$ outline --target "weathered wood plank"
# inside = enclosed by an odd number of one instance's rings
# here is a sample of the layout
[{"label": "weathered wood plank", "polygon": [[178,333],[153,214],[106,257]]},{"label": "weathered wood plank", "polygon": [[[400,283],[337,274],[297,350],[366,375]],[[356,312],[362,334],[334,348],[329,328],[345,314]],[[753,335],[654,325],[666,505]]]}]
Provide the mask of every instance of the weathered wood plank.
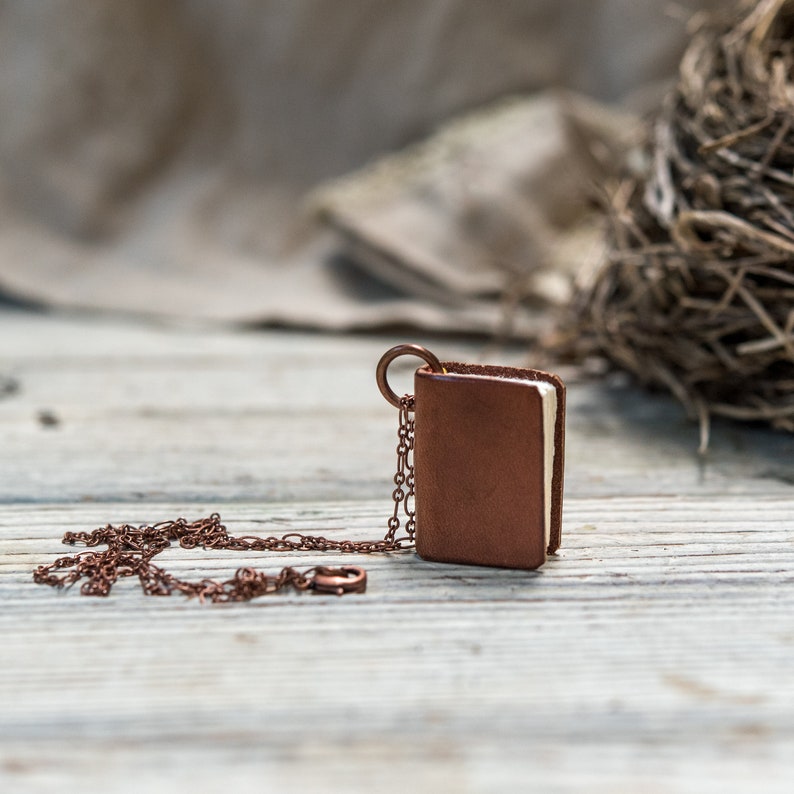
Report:
[{"label": "weathered wood plank", "polygon": [[[8,735],[54,740],[72,724],[98,739],[109,730],[138,737],[203,735],[209,721],[218,733],[256,734],[277,719],[281,735],[298,734],[315,721],[333,723],[336,709],[356,712],[362,727],[343,719],[341,731],[358,737],[387,736],[411,711],[421,718],[410,729],[414,743],[431,738],[437,729],[426,721],[428,710],[438,710],[454,735],[474,733],[479,720],[506,736],[517,730],[526,740],[568,742],[594,731],[625,742],[640,728],[644,742],[660,741],[671,731],[679,742],[710,731],[712,740],[727,741],[750,724],[766,734],[794,731],[794,690],[791,683],[794,529],[781,525],[788,506],[783,499],[766,499],[754,505],[730,497],[704,517],[698,499],[678,500],[655,520],[654,500],[570,500],[566,544],[558,558],[537,574],[428,564],[410,555],[367,557],[372,582],[367,596],[337,600],[294,595],[216,609],[178,599],[145,599],[127,582],[108,600],[92,600],[27,586],[31,568],[59,551],[53,536],[64,527],[96,525],[107,515],[107,505],[0,509],[0,528],[30,526],[24,548],[3,533],[4,677],[0,687]],[[367,536],[381,512],[380,505],[279,505],[276,512],[284,529],[304,529],[322,515],[356,536]],[[222,575],[238,564],[278,565],[283,557],[176,551],[168,553],[170,567],[184,576]],[[260,517],[261,506],[229,505],[230,527],[248,528]],[[119,517],[140,518],[141,505],[114,505]],[[533,675],[533,660],[555,660],[549,675]],[[685,530],[702,522],[713,525],[705,540]],[[173,513],[174,505],[151,506],[155,518]],[[43,652],[35,668],[29,665],[33,647]],[[317,556],[295,555],[296,564],[310,564]],[[595,530],[578,522],[596,516]]]},{"label": "weathered wood plank", "polygon": [[[276,333],[164,332],[130,326],[17,314],[6,315],[0,340],[0,369],[19,380],[19,392],[0,402],[0,501],[51,502],[90,500],[318,500],[379,497],[393,465],[394,414],[374,386],[373,366],[384,349],[400,339]],[[645,397],[621,382],[609,386],[579,385],[570,391],[568,493],[584,495],[785,492],[794,480],[794,438],[718,423],[710,457],[697,458],[695,430],[670,399]],[[430,344],[447,358],[482,359],[483,351],[471,345],[436,341]],[[500,351],[489,359],[516,363],[520,354]],[[52,427],[38,421],[41,411],[51,412],[60,422]],[[408,374],[396,375],[400,388],[411,389]]]},{"label": "weathered wood plank", "polygon": [[[118,521],[141,522],[220,511],[232,532],[321,531],[329,536],[380,537],[387,513],[395,417],[373,386],[372,366],[391,338],[159,330],[102,322],[0,313],[0,370],[19,379],[20,392],[0,399],[0,753],[0,788],[15,792],[103,788],[114,791],[269,789],[406,791],[505,791],[683,792],[790,791],[794,774],[794,540],[791,438],[718,424],[711,457],[698,462],[694,430],[668,399],[645,397],[624,384],[572,385],[564,546],[540,572],[526,573],[424,563],[411,554],[367,557],[369,593],[340,599],[291,594],[238,605],[204,606],[178,598],[144,598],[133,581],[120,582],[110,599],[91,599],[32,585],[31,570],[67,550],[58,543],[62,531]],[[225,576],[240,566],[316,565],[317,555],[246,555],[173,549],[159,558],[181,576]],[[432,347],[453,357],[479,358],[473,346],[436,341]],[[36,416],[46,408],[61,418],[57,426],[44,426]],[[320,560],[332,564],[351,558],[328,554]]]}]

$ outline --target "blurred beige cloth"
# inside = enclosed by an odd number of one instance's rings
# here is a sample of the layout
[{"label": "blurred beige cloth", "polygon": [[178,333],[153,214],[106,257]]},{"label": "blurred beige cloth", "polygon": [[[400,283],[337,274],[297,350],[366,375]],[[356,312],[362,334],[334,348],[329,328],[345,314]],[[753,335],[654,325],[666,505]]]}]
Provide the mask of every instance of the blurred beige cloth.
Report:
[{"label": "blurred beige cloth", "polygon": [[[496,271],[441,239],[455,230],[441,201],[435,219],[417,219],[431,246],[438,272],[386,273],[368,252],[357,259],[355,246],[340,246],[339,222],[325,228],[306,211],[306,197],[320,185],[430,135],[443,122],[508,95],[527,95],[551,85],[565,85],[604,100],[620,100],[639,87],[672,73],[684,39],[684,21],[667,15],[665,5],[627,0],[501,0],[493,4],[471,0],[227,0],[221,4],[203,0],[91,0],[0,0],[0,289],[18,298],[54,305],[203,320],[276,323],[339,329],[406,323],[430,329],[493,330],[501,321],[499,272],[521,270],[519,259],[546,245],[527,222],[528,240],[514,242]],[[534,213],[545,214],[548,194],[556,208],[578,201],[575,180],[548,173],[546,183],[527,178]],[[510,133],[510,146],[560,154],[568,143],[553,144],[546,121],[541,140]],[[501,195],[498,180],[477,199],[513,214],[523,212],[513,194]],[[538,158],[494,152],[497,171],[514,172],[517,160],[532,170]],[[487,146],[475,142],[480,173],[488,173]],[[325,193],[324,217],[339,221],[343,213],[333,211]],[[403,196],[390,188],[391,217]],[[408,182],[409,205],[415,210],[416,182]],[[559,111],[543,100],[549,119]],[[538,112],[527,131],[538,128]],[[398,227],[410,239],[411,226]]]},{"label": "blurred beige cloth", "polygon": [[568,304],[577,270],[590,260],[595,265],[603,249],[603,218],[585,184],[615,177],[616,165],[641,137],[642,125],[636,117],[570,94],[543,92],[526,97],[510,97],[451,121],[425,141],[321,187],[312,195],[313,210],[339,233],[339,249],[351,261],[401,290],[406,288],[454,311],[461,307],[502,308],[501,333],[525,336],[540,332],[545,315],[537,307]]}]

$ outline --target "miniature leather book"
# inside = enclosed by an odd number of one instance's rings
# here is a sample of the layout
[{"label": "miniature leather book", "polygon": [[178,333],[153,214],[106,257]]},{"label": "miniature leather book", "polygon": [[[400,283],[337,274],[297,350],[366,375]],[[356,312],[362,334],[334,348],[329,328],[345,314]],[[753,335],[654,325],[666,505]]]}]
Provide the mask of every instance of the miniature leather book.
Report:
[{"label": "miniature leather book", "polygon": [[414,464],[416,491],[416,550],[425,560],[524,569],[537,568],[560,546],[564,458],[565,386],[557,376],[531,369],[443,362],[443,372],[426,365],[415,373],[415,431]]}]

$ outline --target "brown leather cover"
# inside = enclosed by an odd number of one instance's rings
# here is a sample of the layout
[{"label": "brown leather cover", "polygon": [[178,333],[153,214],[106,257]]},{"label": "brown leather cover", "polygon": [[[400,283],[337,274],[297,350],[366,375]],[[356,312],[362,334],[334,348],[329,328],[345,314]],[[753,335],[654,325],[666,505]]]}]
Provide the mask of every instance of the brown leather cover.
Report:
[{"label": "brown leather cover", "polygon": [[[434,373],[427,367],[417,370],[415,378],[415,411],[416,551],[426,560],[526,569],[538,568],[560,545],[561,531],[564,453],[565,386],[557,376],[536,370],[444,362],[445,373]],[[532,381],[544,381],[555,385],[557,396],[549,547],[545,543],[544,520],[544,455],[542,402],[538,390],[529,386]]]}]

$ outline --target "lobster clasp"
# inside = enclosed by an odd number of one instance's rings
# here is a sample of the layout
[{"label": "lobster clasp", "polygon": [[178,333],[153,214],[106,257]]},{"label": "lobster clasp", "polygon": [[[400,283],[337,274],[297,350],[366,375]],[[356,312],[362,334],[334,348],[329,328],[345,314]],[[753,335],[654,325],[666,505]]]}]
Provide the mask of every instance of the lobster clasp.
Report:
[{"label": "lobster clasp", "polygon": [[334,568],[318,566],[311,581],[310,588],[319,593],[341,595],[348,593],[365,593],[367,576],[365,569],[355,566],[344,566],[340,568]]}]

